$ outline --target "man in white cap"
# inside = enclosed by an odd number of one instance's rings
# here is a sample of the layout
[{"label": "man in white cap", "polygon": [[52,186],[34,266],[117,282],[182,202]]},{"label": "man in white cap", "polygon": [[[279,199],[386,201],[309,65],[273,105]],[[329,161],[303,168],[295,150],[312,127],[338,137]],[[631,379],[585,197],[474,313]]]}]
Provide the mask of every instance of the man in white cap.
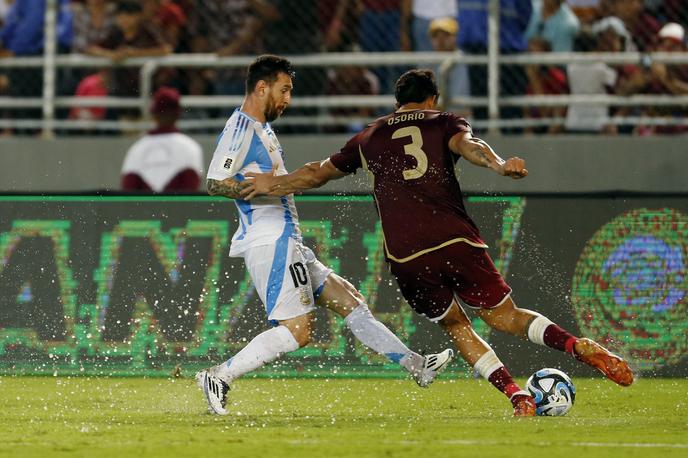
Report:
[{"label": "man in white cap", "polygon": [[[460,53],[457,47],[457,35],[459,28],[458,21],[452,17],[442,17],[431,20],[427,31],[432,47],[435,52],[449,52]],[[444,104],[448,105],[447,96],[452,97],[470,97],[471,93],[470,88],[470,81],[467,65],[458,63],[453,66],[448,76],[448,94],[445,94],[445,99]],[[471,117],[471,112],[470,108],[463,108],[460,110],[451,110],[464,117]],[[439,76],[439,65],[433,69]]]},{"label": "man in white cap", "polygon": [[[668,93],[678,95],[688,94],[688,67],[677,65],[669,67],[665,64],[653,63],[651,69],[652,76],[665,88]],[[668,23],[662,27],[658,34],[657,51],[662,52],[686,52],[685,34],[685,30],[679,23]]]}]

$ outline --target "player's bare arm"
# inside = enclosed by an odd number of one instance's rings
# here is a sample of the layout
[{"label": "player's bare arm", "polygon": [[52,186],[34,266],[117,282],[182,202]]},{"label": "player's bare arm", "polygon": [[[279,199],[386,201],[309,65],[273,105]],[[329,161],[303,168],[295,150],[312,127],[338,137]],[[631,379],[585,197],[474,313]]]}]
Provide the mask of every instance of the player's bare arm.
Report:
[{"label": "player's bare arm", "polygon": [[525,166],[525,160],[517,157],[513,157],[506,160],[502,159],[484,140],[474,136],[469,132],[457,134],[450,139],[449,146],[453,152],[460,155],[473,164],[491,169],[503,176],[508,176],[515,179],[519,179],[527,176],[528,172]]},{"label": "player's bare arm", "polygon": [[282,196],[305,190],[319,187],[333,179],[343,178],[346,174],[337,169],[327,158],[326,160],[313,162],[308,163],[291,173],[278,176],[275,174],[276,170],[270,173],[264,173],[260,174],[251,172],[246,174],[247,187],[240,192],[243,199],[248,200],[261,195]]},{"label": "player's bare arm", "polygon": [[232,199],[241,199],[241,191],[248,183],[241,182],[233,178],[227,178],[223,180],[208,179],[206,185],[208,194],[212,196],[223,196]]}]

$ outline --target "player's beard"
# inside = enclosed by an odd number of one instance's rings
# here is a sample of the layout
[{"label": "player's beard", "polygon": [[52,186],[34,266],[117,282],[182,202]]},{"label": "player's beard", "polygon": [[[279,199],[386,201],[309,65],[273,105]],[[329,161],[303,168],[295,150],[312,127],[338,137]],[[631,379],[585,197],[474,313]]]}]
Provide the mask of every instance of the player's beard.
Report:
[{"label": "player's beard", "polygon": [[278,107],[272,98],[270,98],[264,111],[264,115],[267,122],[271,122],[275,120],[281,116],[283,110]]}]

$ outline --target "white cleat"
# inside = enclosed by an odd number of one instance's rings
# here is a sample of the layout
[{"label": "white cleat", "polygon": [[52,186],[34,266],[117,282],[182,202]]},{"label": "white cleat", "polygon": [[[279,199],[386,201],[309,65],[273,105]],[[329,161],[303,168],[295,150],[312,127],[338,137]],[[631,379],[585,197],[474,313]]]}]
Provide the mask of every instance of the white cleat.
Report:
[{"label": "white cleat", "polygon": [[227,398],[227,394],[230,388],[228,384],[218,377],[210,374],[209,370],[202,370],[196,374],[196,381],[198,386],[203,392],[206,398],[210,410],[216,414],[221,415],[228,415],[230,411],[226,410]]},{"label": "white cleat", "polygon": [[447,349],[437,354],[432,354],[424,356],[424,365],[422,370],[416,373],[412,374],[413,378],[420,387],[427,388],[434,380],[448,365],[454,357],[454,351],[451,349]]}]

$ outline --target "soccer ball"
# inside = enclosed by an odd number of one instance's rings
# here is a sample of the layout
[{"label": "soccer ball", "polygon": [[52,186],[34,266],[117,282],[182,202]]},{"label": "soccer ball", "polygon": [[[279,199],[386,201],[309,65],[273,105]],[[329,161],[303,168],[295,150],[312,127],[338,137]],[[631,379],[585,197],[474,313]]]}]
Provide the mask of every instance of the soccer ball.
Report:
[{"label": "soccer ball", "polygon": [[570,410],[573,405],[575,398],[575,388],[570,378],[563,372],[559,370],[551,368],[544,368],[533,374],[528,380],[526,384],[527,389],[533,397],[537,407],[536,411],[537,415],[546,416],[563,416]]}]

